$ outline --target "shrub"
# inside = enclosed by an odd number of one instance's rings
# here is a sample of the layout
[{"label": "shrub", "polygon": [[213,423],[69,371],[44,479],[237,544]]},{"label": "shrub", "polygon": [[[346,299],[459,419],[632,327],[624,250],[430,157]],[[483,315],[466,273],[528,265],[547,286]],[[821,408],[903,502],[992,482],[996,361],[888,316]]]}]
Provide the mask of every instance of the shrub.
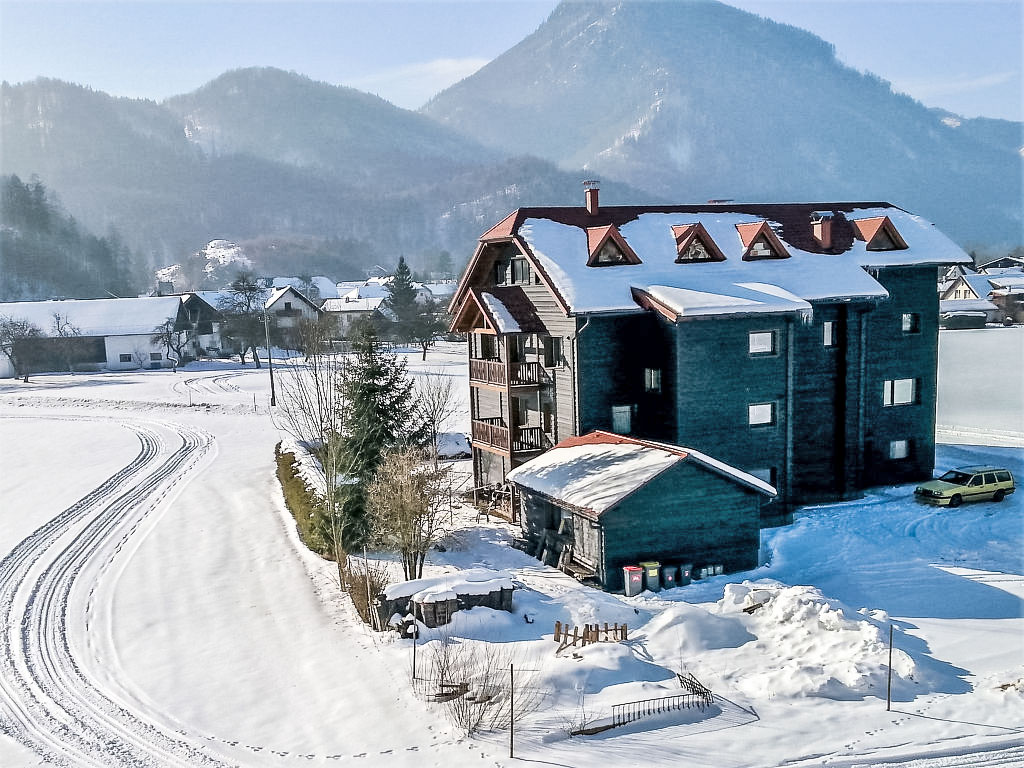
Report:
[{"label": "shrub", "polygon": [[277,468],[277,475],[283,491],[286,506],[295,520],[300,538],[307,548],[327,559],[333,559],[332,548],[319,530],[317,522],[321,517],[320,503],[297,472],[297,463],[294,453],[282,452],[279,443],[275,449]]}]

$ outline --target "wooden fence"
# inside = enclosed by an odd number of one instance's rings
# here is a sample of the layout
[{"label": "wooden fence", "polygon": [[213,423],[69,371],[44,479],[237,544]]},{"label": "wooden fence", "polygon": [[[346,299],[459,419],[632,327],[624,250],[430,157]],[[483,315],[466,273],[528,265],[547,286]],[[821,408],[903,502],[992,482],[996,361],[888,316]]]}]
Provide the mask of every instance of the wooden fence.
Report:
[{"label": "wooden fence", "polygon": [[602,627],[597,624],[586,624],[582,628],[575,626],[571,628],[567,625],[563,625],[560,621],[556,621],[554,628],[554,641],[560,643],[558,652],[570,646],[584,646],[588,644],[599,642],[620,642],[628,639],[628,628],[626,624],[615,624],[610,626],[606,621]]}]

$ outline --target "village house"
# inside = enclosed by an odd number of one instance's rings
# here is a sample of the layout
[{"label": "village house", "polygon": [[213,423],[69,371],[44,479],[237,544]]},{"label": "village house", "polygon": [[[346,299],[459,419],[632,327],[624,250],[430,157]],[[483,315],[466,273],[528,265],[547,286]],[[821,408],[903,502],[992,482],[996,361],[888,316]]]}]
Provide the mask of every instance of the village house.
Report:
[{"label": "village house", "polygon": [[971,259],[930,223],[888,203],[714,204],[667,206],[599,206],[597,187],[590,187],[583,207],[519,208],[483,235],[449,307],[453,330],[468,333],[474,477],[478,486],[503,483],[509,471],[567,438],[599,430],[692,447],[777,488],[777,500],[764,506],[761,522],[784,519],[795,505],[853,497],[867,487],[930,477],[933,471],[938,313],[937,268]]},{"label": "village house", "polygon": [[966,270],[948,283],[940,293],[940,314],[943,327],[982,327],[987,323],[1024,323],[1024,267],[1015,265],[999,266],[1013,260],[1007,258],[979,267],[976,272]]},{"label": "village house", "polygon": [[[123,370],[171,367],[176,363],[166,345],[153,340],[158,328],[171,320],[176,330],[185,331],[189,326],[189,315],[180,296],[19,302],[0,304],[0,316],[30,322],[42,331],[43,337],[26,342],[32,347],[28,354],[34,370],[66,370],[70,367],[79,370]],[[4,355],[0,355],[0,377],[15,376],[12,364]],[[63,337],[57,327],[57,317],[64,331]]]},{"label": "village house", "polygon": [[751,569],[758,565],[761,501],[775,496],[775,490],[764,481],[691,449],[598,431],[579,437],[571,437],[508,473],[508,479],[517,489],[521,507],[521,524],[531,552],[542,561],[611,590],[623,589],[623,567],[653,560],[670,567],[683,563],[721,565],[726,572]]}]

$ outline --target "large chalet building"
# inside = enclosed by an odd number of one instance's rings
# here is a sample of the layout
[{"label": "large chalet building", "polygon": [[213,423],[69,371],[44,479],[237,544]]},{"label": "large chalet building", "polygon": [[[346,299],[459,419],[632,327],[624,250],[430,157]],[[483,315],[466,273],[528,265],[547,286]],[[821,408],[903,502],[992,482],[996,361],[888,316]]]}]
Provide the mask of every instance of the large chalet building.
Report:
[{"label": "large chalet building", "polygon": [[928,478],[933,470],[937,351],[937,268],[971,259],[930,223],[889,203],[715,204],[667,206],[600,206],[597,187],[589,187],[583,207],[518,208],[482,236],[451,303],[452,330],[468,333],[474,477],[478,485],[503,482],[507,472],[566,438],[599,430],[689,446],[772,484],[779,494],[763,511],[763,520],[782,519],[796,505],[853,497],[866,487]]}]

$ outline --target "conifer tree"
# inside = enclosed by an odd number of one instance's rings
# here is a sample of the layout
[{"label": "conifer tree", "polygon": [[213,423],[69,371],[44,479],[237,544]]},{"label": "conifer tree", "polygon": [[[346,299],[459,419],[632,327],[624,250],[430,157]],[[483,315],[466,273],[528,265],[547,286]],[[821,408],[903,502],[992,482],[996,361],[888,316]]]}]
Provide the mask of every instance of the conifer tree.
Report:
[{"label": "conifer tree", "polygon": [[394,337],[401,342],[406,342],[410,340],[421,308],[417,302],[417,291],[413,284],[411,271],[405,261],[401,256],[391,281],[387,283],[386,288],[388,295],[385,304],[395,316]]},{"label": "conifer tree", "polygon": [[343,521],[342,540],[347,552],[369,543],[370,526],[367,516],[366,492],[387,452],[397,447],[423,444],[426,438],[424,425],[416,418],[417,410],[412,380],[407,375],[405,362],[385,349],[370,322],[362,322],[353,336],[352,356],[343,374],[341,386],[346,404],[341,442],[341,465],[347,477],[339,485],[339,518]]}]

